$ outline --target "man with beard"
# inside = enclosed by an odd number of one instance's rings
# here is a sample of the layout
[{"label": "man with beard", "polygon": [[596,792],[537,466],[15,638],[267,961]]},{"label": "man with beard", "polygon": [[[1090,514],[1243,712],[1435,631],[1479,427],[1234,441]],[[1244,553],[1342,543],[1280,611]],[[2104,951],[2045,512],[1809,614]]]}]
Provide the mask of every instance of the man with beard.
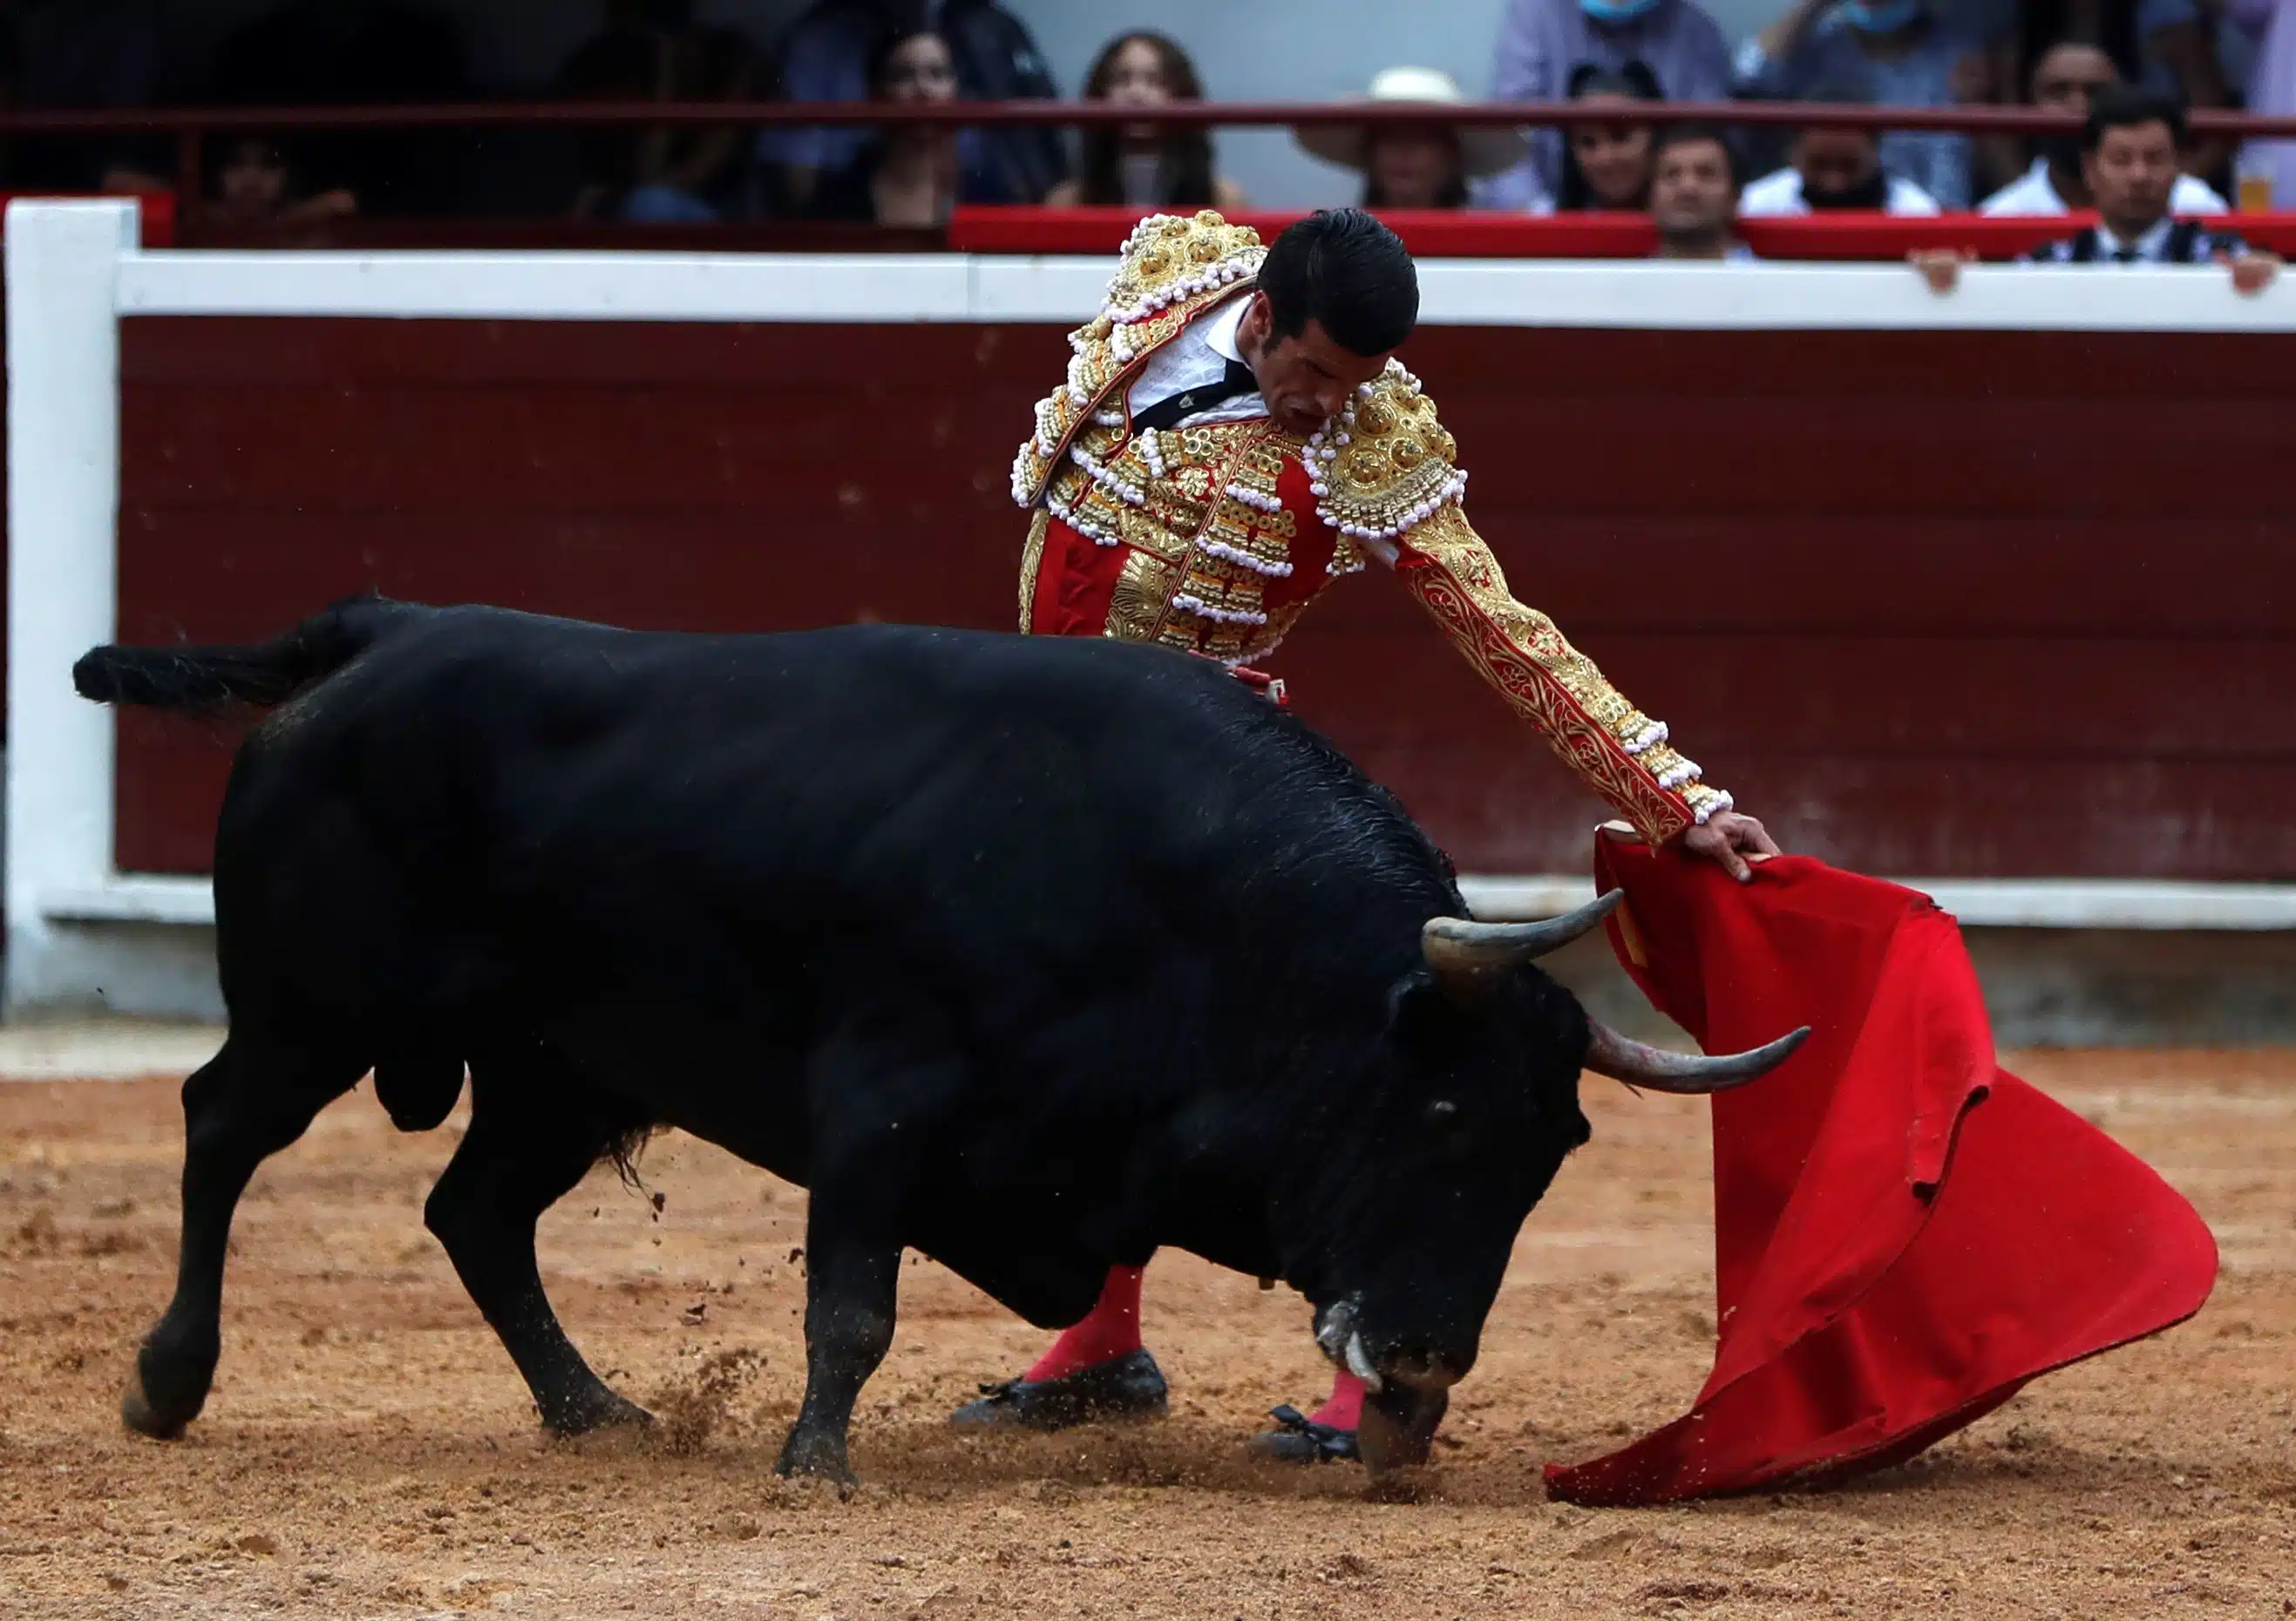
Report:
[{"label": "man with beard", "polygon": [[[1982,78],[1981,61],[2000,33],[1998,6],[1974,8],[1948,0],[1794,0],[1768,27],[1742,43],[1736,55],[1738,94],[1752,98],[1805,102],[1840,101],[1874,106],[1943,108],[1969,100]],[[1970,200],[1971,143],[1967,136],[1946,132],[1898,129],[1881,136],[1882,158],[1889,171],[1915,181],[1944,208],[1966,208]]]},{"label": "man with beard", "polygon": [[[1921,185],[1885,169],[1879,135],[1871,129],[1807,127],[1799,132],[1789,150],[1789,165],[1747,185],[1738,210],[1747,217],[1799,216],[1821,211],[1854,209],[1913,216],[1934,216],[1941,212],[1939,203]],[[1814,87],[1810,99],[1817,102],[1855,104],[1865,101],[1858,86],[1837,79]]]},{"label": "man with beard", "polygon": [[1735,233],[1740,190],[1734,153],[1720,129],[1693,122],[1663,127],[1654,138],[1650,213],[1660,242],[1652,258],[1686,261],[1751,263],[1756,258]]}]

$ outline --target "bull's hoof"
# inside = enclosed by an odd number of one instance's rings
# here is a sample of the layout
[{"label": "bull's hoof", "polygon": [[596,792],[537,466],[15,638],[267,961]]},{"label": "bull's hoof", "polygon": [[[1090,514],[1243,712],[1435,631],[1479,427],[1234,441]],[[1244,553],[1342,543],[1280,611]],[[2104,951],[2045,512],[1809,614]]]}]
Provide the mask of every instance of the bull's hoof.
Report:
[{"label": "bull's hoof", "polygon": [[545,1429],[556,1439],[570,1439],[604,1430],[648,1429],[655,1422],[652,1413],[602,1385],[572,1399],[540,1407]]},{"label": "bull's hoof", "polygon": [[840,1437],[821,1431],[792,1430],[775,1467],[782,1477],[818,1479],[839,1487],[841,1494],[849,1494],[859,1484],[849,1462],[846,1444]]},{"label": "bull's hoof", "polygon": [[1366,1397],[1361,1412],[1357,1437],[1362,1460],[1374,1477],[1425,1464],[1430,1458],[1433,1438],[1448,1404],[1447,1391],[1417,1392],[1392,1386],[1386,1390]]},{"label": "bull's hoof", "polygon": [[186,1409],[180,1405],[166,1408],[153,1403],[147,1395],[141,1368],[131,1368],[122,1396],[120,1412],[123,1423],[131,1430],[154,1439],[167,1441],[177,1440],[199,1411],[201,1404],[193,1403]]},{"label": "bull's hoof", "polygon": [[950,1421],[958,1425],[1054,1431],[1086,1423],[1164,1417],[1168,1406],[1167,1383],[1152,1355],[1143,1348],[1054,1379],[1007,1381],[983,1386],[983,1396],[954,1411]]}]

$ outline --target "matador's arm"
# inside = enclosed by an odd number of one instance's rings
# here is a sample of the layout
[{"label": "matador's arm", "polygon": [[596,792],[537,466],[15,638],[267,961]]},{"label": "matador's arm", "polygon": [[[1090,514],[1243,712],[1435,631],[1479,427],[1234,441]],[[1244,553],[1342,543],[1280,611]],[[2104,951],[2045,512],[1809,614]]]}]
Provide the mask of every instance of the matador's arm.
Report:
[{"label": "matador's arm", "polygon": [[1561,758],[1655,845],[1731,807],[1731,796],[1701,782],[1700,768],[1672,748],[1667,727],[1635,708],[1544,615],[1513,600],[1498,562],[1468,522],[1459,504],[1465,479],[1451,464],[1456,447],[1412,375],[1392,362],[1388,372],[1356,400],[1332,430],[1308,446],[1322,515],[1341,529],[1342,544],[1391,563],[1398,577],[1488,684],[1539,731]]},{"label": "matador's arm", "polygon": [[1587,657],[1570,644],[1548,617],[1513,600],[1499,564],[1454,503],[1417,525],[1398,542],[1394,571],[1479,672],[1520,715],[1536,725],[1559,757],[1655,845],[1732,806],[1731,797],[1701,782],[1700,768],[1671,747],[1667,727],[1637,711]]}]

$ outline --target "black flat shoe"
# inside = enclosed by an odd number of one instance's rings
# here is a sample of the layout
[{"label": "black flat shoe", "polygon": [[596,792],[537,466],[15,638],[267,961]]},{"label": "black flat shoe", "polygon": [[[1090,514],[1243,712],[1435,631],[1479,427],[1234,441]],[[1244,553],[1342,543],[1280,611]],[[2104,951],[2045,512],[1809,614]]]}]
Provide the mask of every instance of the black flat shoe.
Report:
[{"label": "black flat shoe", "polygon": [[1270,1414],[1280,1427],[1254,1436],[1248,1445],[1256,1455],[1280,1461],[1308,1464],[1339,1461],[1359,1461],[1357,1432],[1312,1421],[1289,1404],[1275,1408]]},{"label": "black flat shoe", "polygon": [[1144,1348],[1051,1380],[1013,1380],[983,1384],[981,1397],[957,1409],[949,1418],[954,1424],[1054,1431],[1081,1424],[1117,1420],[1165,1417],[1168,1410],[1168,1387],[1153,1356]]}]

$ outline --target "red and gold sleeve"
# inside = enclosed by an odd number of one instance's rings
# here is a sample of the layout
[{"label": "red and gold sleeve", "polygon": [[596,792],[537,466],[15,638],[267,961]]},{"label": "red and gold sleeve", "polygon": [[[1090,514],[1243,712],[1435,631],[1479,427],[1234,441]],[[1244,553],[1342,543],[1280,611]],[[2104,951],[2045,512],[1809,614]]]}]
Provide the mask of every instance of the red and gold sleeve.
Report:
[{"label": "red and gold sleeve", "polygon": [[1655,845],[1730,806],[1731,797],[1701,782],[1700,768],[1672,748],[1667,728],[1634,708],[1590,659],[1572,646],[1546,616],[1513,600],[1498,562],[1454,501],[1446,503],[1397,538],[1397,576],[1488,683],[1522,716],[1535,725],[1561,758]]},{"label": "red and gold sleeve", "polygon": [[1348,552],[1394,553],[1397,575],[1479,672],[1584,780],[1654,844],[1730,807],[1730,796],[1702,782],[1699,767],[1671,748],[1667,727],[1635,708],[1546,617],[1513,599],[1499,564],[1460,510],[1466,478],[1456,465],[1457,448],[1417,378],[1393,360],[1303,446],[1320,517],[1335,529]]}]

